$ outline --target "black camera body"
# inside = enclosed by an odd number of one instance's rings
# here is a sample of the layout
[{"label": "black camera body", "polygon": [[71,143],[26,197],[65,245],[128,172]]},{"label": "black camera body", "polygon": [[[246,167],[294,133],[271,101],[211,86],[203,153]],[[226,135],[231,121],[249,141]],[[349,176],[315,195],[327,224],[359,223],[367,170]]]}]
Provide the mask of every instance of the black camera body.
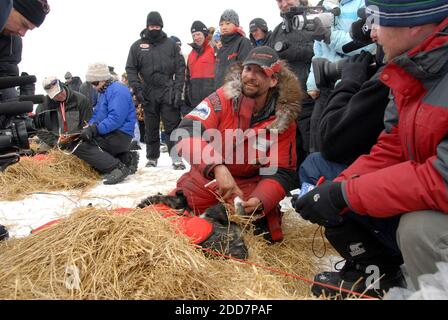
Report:
[{"label": "black camera body", "polygon": [[[335,17],[340,15],[341,12],[339,6],[329,11],[328,11],[322,6],[317,6],[313,7],[301,5],[289,8],[288,12],[282,13],[280,14],[283,19],[283,27],[287,33],[291,32],[293,30],[304,30],[312,32],[315,31],[317,25],[320,24],[327,28],[331,29],[335,22]],[[274,49],[278,52],[281,52],[285,50],[290,46],[287,42],[279,41],[274,45]]]},{"label": "black camera body", "polygon": [[[37,115],[32,117],[28,114],[33,112],[34,104],[44,102],[44,96],[30,96],[28,97],[19,97],[15,100],[0,103],[0,171],[2,171],[12,164],[19,161],[20,157],[20,153],[29,153],[30,146],[29,142],[29,138],[35,134],[39,130],[46,129],[46,124],[50,123],[51,114],[47,113]],[[27,76],[23,77],[0,77],[0,89],[11,88],[28,84],[33,84],[37,81],[35,76]]]}]

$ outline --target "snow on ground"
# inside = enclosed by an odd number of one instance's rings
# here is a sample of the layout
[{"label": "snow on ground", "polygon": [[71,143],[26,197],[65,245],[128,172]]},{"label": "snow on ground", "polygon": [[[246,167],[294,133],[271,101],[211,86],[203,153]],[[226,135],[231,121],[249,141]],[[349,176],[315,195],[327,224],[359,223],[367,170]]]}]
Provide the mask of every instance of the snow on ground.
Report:
[{"label": "snow on ground", "polygon": [[32,230],[54,220],[71,214],[74,209],[91,204],[95,206],[109,208],[134,208],[144,198],[150,195],[170,192],[176,185],[176,181],[185,171],[176,171],[172,169],[171,160],[167,153],[161,153],[158,168],[145,168],[146,162],[145,146],[141,145],[139,168],[136,174],[130,176],[122,183],[111,186],[104,185],[100,181],[95,188],[83,193],[79,191],[42,193],[36,193],[29,196],[23,201],[0,201],[0,223],[7,227],[11,237],[23,237],[29,235]]}]

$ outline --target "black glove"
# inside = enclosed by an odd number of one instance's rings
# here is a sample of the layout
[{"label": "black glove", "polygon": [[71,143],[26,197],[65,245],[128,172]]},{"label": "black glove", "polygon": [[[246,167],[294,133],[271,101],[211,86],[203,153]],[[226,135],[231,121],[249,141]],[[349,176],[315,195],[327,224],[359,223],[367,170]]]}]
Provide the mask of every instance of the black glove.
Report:
[{"label": "black glove", "polygon": [[174,108],[180,110],[182,103],[182,94],[180,93],[176,93],[174,97],[173,104]]},{"label": "black glove", "polygon": [[136,106],[142,104],[144,99],[142,93],[143,92],[136,87],[132,87],[132,91]]},{"label": "black glove", "polygon": [[360,85],[361,85],[370,78],[369,66],[373,61],[373,56],[369,53],[371,52],[363,51],[361,53],[353,56],[347,59],[347,61],[343,64],[342,68],[342,72],[341,81],[350,81],[355,82]]},{"label": "black glove", "polygon": [[339,225],[343,222],[343,218],[339,215],[347,206],[343,196],[341,184],[342,183],[326,181],[321,185],[312,190],[300,198],[296,194],[291,201],[294,208],[304,219],[316,224],[326,227],[334,227]]},{"label": "black glove", "polygon": [[92,141],[93,138],[98,135],[98,133],[96,125],[90,125],[90,126],[83,128],[80,134],[79,138],[84,141]]},{"label": "black glove", "polygon": [[326,44],[330,44],[331,38],[331,29],[323,25],[321,20],[319,18],[315,18],[314,21],[314,27],[315,25],[314,31],[312,35],[313,40],[319,41],[323,40]]}]

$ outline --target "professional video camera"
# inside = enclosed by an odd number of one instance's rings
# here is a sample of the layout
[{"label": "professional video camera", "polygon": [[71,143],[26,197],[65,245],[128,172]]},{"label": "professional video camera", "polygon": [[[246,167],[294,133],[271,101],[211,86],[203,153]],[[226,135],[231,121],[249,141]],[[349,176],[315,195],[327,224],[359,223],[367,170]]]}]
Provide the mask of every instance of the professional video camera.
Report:
[{"label": "professional video camera", "polygon": [[[30,147],[29,142],[29,137],[35,134],[39,130],[44,129],[51,130],[54,123],[58,123],[57,121],[53,121],[55,116],[57,117],[57,112],[48,112],[37,115],[32,118],[28,114],[33,112],[33,105],[44,102],[44,95],[39,95],[35,96],[22,96],[6,102],[0,103],[0,172],[10,165],[19,161],[21,153],[29,151]],[[29,84],[33,84],[37,81],[35,76],[26,76],[22,77],[0,77],[0,89],[12,88]]]},{"label": "professional video camera", "polygon": [[[283,19],[283,27],[288,34],[292,30],[300,30],[315,31],[317,25],[321,25],[325,28],[331,29],[335,22],[335,17],[340,15],[341,12],[339,7],[336,7],[330,10],[326,10],[323,6],[317,6],[313,7],[301,5],[295,7],[291,7],[287,12],[280,14]],[[279,40],[274,46],[274,48],[278,53],[288,48],[288,44]]]},{"label": "professional video camera", "polygon": [[[323,87],[329,87],[341,78],[343,66],[347,60],[347,58],[339,60],[335,62],[330,62],[329,60],[322,58],[314,58],[312,62],[316,85],[320,88]],[[343,53],[348,53],[362,48],[373,43],[370,37],[371,30],[368,24],[365,8],[360,8],[357,13],[359,19],[352,24],[350,34],[353,40],[342,47]],[[372,64],[373,69],[376,68],[376,64]]]}]

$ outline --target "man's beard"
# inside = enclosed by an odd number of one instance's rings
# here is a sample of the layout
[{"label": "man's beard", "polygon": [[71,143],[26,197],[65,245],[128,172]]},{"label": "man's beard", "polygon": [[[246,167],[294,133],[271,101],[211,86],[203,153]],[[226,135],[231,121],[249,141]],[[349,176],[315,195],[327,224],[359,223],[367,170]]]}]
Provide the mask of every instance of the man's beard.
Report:
[{"label": "man's beard", "polygon": [[262,93],[261,93],[258,85],[252,83],[253,86],[252,87],[248,87],[248,85],[243,83],[242,91],[245,96],[251,98],[256,98],[262,95]]}]

